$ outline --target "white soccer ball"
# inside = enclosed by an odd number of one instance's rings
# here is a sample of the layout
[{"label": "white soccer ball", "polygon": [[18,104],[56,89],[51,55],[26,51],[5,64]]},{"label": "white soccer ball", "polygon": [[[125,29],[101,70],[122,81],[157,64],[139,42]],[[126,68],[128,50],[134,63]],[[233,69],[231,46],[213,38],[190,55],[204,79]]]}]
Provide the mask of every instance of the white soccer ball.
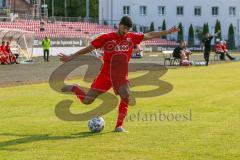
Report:
[{"label": "white soccer ball", "polygon": [[95,117],[89,120],[88,125],[88,127],[90,131],[95,133],[96,132],[100,132],[104,129],[105,123],[104,119],[102,117],[98,116],[96,117]]}]

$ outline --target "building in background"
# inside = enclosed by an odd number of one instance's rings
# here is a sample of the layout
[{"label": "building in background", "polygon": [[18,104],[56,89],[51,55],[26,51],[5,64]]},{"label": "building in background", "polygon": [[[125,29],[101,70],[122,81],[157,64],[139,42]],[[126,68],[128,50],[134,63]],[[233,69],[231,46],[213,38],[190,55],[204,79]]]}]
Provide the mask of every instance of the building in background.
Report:
[{"label": "building in background", "polygon": [[0,0],[0,16],[5,18],[6,17],[14,14],[23,17],[29,16],[34,17],[40,17],[41,13],[42,13],[41,6],[41,0]]},{"label": "building in background", "polygon": [[208,23],[210,32],[213,33],[217,19],[221,22],[222,34],[223,38],[227,38],[228,32],[229,27],[232,22],[235,30],[235,34],[239,33],[240,17],[240,5],[239,0],[99,0],[99,22],[112,25],[117,24],[122,16],[127,15],[131,16],[134,22],[137,26],[137,31],[144,31],[149,29],[151,22],[154,22],[155,30],[161,30],[163,20],[165,20],[167,28],[168,28],[174,25],[178,25],[181,21],[184,29],[184,35],[185,39],[187,39],[189,26],[192,24],[195,30],[198,28],[202,28],[204,23]]}]

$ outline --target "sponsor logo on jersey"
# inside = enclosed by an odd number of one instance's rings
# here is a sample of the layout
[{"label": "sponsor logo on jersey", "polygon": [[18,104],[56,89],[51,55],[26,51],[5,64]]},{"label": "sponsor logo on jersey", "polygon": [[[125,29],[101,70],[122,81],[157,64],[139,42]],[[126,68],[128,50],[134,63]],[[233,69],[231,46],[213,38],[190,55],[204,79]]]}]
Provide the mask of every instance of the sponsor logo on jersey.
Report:
[{"label": "sponsor logo on jersey", "polygon": [[[105,51],[112,52],[114,51],[119,52],[125,52],[129,51],[131,46],[132,46],[131,39],[129,37],[128,39],[123,41],[119,43],[118,43],[115,41],[110,41],[105,44],[104,49]],[[130,39],[130,41],[128,40]]]}]

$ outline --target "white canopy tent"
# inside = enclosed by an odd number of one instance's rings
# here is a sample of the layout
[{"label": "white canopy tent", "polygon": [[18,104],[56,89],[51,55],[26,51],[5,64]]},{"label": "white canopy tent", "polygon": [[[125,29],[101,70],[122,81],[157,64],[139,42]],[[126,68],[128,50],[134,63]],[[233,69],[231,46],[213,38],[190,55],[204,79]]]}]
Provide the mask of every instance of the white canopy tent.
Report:
[{"label": "white canopy tent", "polygon": [[19,54],[19,59],[20,63],[26,61],[31,61],[32,59],[33,51],[34,33],[34,32],[27,31],[23,30],[11,29],[4,28],[0,28],[0,41],[3,42],[3,41],[8,42],[6,41],[10,42],[10,48],[14,55],[15,54]]}]

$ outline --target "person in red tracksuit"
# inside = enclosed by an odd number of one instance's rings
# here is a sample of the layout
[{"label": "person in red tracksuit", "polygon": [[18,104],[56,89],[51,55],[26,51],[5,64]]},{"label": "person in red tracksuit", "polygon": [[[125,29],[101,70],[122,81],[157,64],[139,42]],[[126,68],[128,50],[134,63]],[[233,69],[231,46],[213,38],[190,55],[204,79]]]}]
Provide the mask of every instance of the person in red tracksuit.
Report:
[{"label": "person in red tracksuit", "polygon": [[215,52],[218,54],[220,54],[220,60],[225,60],[225,55],[222,45],[221,41],[217,41],[217,44],[215,46]]},{"label": "person in red tracksuit", "polygon": [[5,51],[8,56],[10,63],[14,63],[18,64],[17,60],[17,56],[12,54],[9,43],[8,41],[7,44],[5,47]]},{"label": "person in red tracksuit", "polygon": [[222,49],[223,51],[230,60],[235,60],[235,58],[230,55],[227,48],[227,44],[226,41],[222,41],[221,43],[222,45]]},{"label": "person in red tracksuit", "polygon": [[4,64],[8,64],[8,62],[7,58],[4,53],[0,50],[0,63],[6,65]]},{"label": "person in red tracksuit", "polygon": [[99,74],[92,84],[90,89],[87,94],[81,89],[79,85],[67,85],[62,88],[62,92],[72,92],[77,95],[81,102],[85,104],[90,104],[100,95],[108,91],[112,87],[117,95],[119,95],[121,99],[119,106],[117,122],[115,128],[114,132],[127,132],[123,127],[123,122],[127,114],[128,110],[129,96],[130,92],[128,78],[128,66],[130,58],[135,46],[141,43],[142,41],[160,37],[169,34],[180,31],[177,27],[173,27],[168,30],[157,32],[144,33],[146,34],[129,32],[132,27],[133,23],[130,17],[124,16],[120,21],[118,31],[104,34],[92,41],[90,45],[83,49],[70,56],[60,53],[59,56],[61,62],[67,62],[72,60],[80,56],[91,52],[96,49],[102,48],[104,51],[103,60],[104,62]]},{"label": "person in red tracksuit", "polygon": [[2,41],[2,45],[0,47],[0,60],[1,64],[9,64],[9,60],[8,62],[9,59],[7,54],[5,50],[5,41]]}]

